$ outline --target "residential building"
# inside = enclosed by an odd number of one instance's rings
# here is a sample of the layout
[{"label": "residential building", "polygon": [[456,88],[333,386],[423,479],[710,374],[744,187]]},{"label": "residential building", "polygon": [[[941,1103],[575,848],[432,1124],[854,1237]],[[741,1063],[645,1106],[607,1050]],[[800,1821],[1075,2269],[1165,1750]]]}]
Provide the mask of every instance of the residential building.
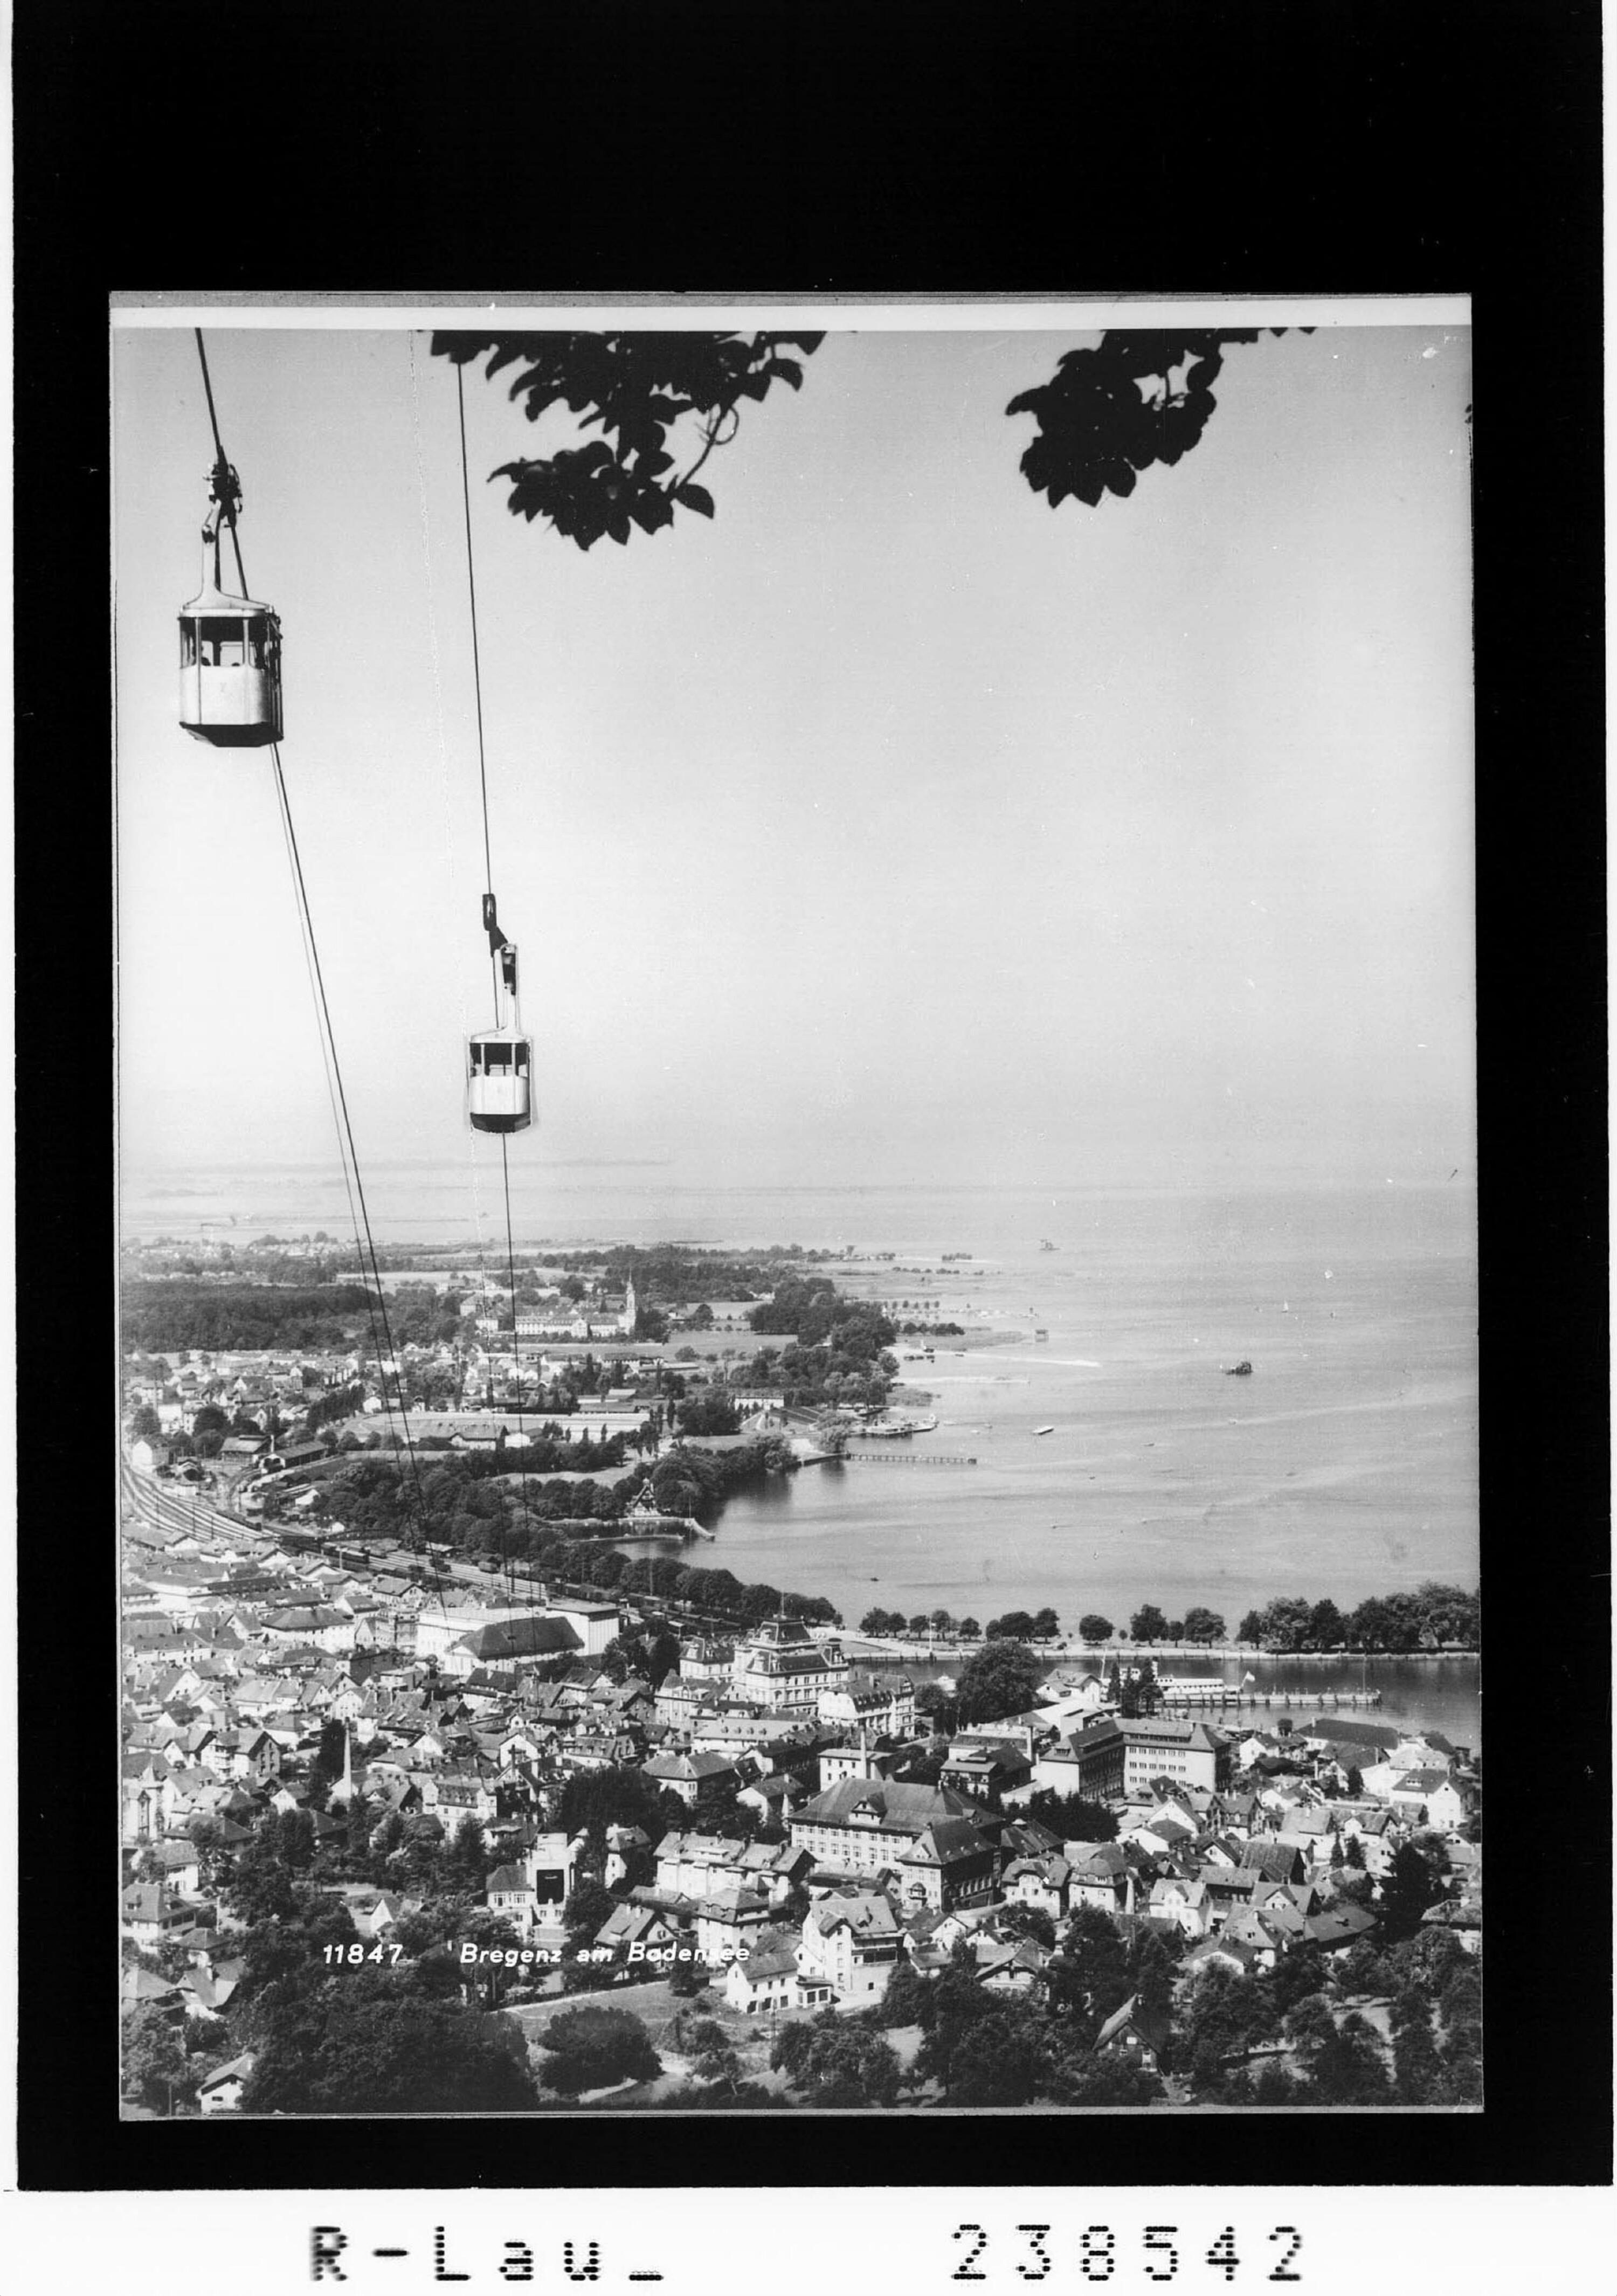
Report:
[{"label": "residential building", "polygon": [[731,1963],[726,1972],[723,1990],[730,2006],[751,2016],[784,2009],[815,2008],[832,2005],[836,1989],[828,1978],[805,1976],[799,1969],[797,1946],[790,1933],[767,1929],[759,1931],[743,1957]]},{"label": "residential building", "polygon": [[735,1764],[729,1757],[715,1752],[675,1753],[654,1756],[641,1766],[644,1774],[654,1786],[673,1792],[688,1807],[696,1810],[740,1784]]},{"label": "residential building", "polygon": [[1095,2054],[1123,2056],[1151,2072],[1157,2070],[1167,2038],[1167,2019],[1143,2010],[1137,1996],[1131,1996],[1103,2023],[1096,2038]]},{"label": "residential building", "polygon": [[904,1931],[885,1892],[859,1890],[825,1896],[805,1915],[797,1957],[800,1975],[831,1984],[841,2001],[874,2000],[884,1993],[903,1949]]},{"label": "residential building", "polygon": [[1029,1784],[1031,1770],[1030,1755],[1014,1741],[988,1733],[963,1734],[954,1739],[940,1773],[940,1783],[965,1792],[979,1801],[1014,1792]]},{"label": "residential building", "polygon": [[248,2077],[256,2062],[256,2053],[249,2050],[217,2068],[198,2085],[199,2108],[204,2115],[236,2110]]},{"label": "residential building", "polygon": [[907,1674],[878,1675],[851,1669],[841,1681],[829,1681],[819,1692],[817,1712],[820,1722],[844,1729],[867,1731],[871,1736],[902,1741],[913,1738],[916,1726],[914,1684]]}]

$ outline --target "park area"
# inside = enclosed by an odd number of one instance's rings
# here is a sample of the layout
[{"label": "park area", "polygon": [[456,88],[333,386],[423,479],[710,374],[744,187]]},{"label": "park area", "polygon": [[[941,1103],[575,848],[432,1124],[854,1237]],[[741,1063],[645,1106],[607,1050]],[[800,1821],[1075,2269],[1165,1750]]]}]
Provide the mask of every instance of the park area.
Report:
[{"label": "park area", "polygon": [[[775,2039],[784,2025],[810,2023],[817,2012],[782,2010],[750,2015],[731,2007],[716,1984],[690,1998],[676,1995],[667,1979],[513,2006],[506,2013],[521,2025],[529,2043],[530,2062],[545,2098],[566,2111],[664,2109],[698,2102],[703,2111],[725,2111],[728,2087],[736,2104],[766,2109],[758,2088],[785,2110],[800,2106],[784,2073],[769,2069]],[[598,2056],[581,2056],[580,2072],[597,2067],[605,2076],[598,2085],[561,2094],[546,2082],[546,2070],[555,2066],[557,2053],[541,2046],[540,2037],[559,2018],[579,2009],[624,2013],[638,2021],[662,2070],[651,2074],[624,2049],[627,2070],[618,2070],[616,2045],[603,2032]],[[922,2041],[919,2027],[882,2033],[907,2070]]]}]

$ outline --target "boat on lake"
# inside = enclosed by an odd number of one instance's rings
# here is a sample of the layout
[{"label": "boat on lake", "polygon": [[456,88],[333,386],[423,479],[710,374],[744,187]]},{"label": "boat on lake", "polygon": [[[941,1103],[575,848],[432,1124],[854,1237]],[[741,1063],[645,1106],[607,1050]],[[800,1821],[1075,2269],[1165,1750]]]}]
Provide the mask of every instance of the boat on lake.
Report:
[{"label": "boat on lake", "polygon": [[1245,1376],[1252,1375],[1253,1367],[1250,1360],[1244,1359],[1235,1365],[1225,1367],[1225,1376]]},{"label": "boat on lake", "polygon": [[1054,1423],[1035,1427],[1031,1432],[1036,1436],[1044,1436],[1055,1431]]},{"label": "boat on lake", "polygon": [[896,1438],[932,1431],[937,1429],[940,1421],[934,1416],[910,1417],[894,1421],[867,1422],[854,1431],[861,1438]]}]

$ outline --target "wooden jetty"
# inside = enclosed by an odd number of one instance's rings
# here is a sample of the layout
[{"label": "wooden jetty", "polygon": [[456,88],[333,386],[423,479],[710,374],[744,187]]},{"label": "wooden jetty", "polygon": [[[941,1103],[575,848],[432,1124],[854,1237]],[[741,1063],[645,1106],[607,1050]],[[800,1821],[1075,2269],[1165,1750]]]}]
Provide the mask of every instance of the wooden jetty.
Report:
[{"label": "wooden jetty", "polygon": [[947,1467],[973,1465],[978,1464],[975,1455],[949,1455],[885,1452],[850,1452],[841,1454],[844,1464],[855,1464],[907,1467],[927,1466]]}]

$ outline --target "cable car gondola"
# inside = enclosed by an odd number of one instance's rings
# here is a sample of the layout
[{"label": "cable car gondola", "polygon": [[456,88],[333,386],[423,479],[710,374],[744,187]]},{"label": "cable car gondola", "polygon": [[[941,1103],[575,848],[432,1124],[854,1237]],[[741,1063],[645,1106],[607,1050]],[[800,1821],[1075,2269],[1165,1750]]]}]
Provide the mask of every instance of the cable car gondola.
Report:
[{"label": "cable car gondola", "polygon": [[179,612],[181,660],[179,723],[191,736],[219,747],[259,747],[277,742],[283,737],[280,626],[276,614],[267,604],[224,591],[220,586],[219,537],[222,524],[234,525],[241,489],[234,471],[221,460],[211,475],[211,507],[203,527],[202,588]]},{"label": "cable car gondola", "polygon": [[472,1129],[505,1135],[527,1128],[531,1122],[531,1044],[521,1032],[517,1008],[517,951],[493,922],[493,897],[485,896],[484,912],[499,966],[500,1018],[498,1025],[473,1032],[468,1040],[467,1110]]}]

